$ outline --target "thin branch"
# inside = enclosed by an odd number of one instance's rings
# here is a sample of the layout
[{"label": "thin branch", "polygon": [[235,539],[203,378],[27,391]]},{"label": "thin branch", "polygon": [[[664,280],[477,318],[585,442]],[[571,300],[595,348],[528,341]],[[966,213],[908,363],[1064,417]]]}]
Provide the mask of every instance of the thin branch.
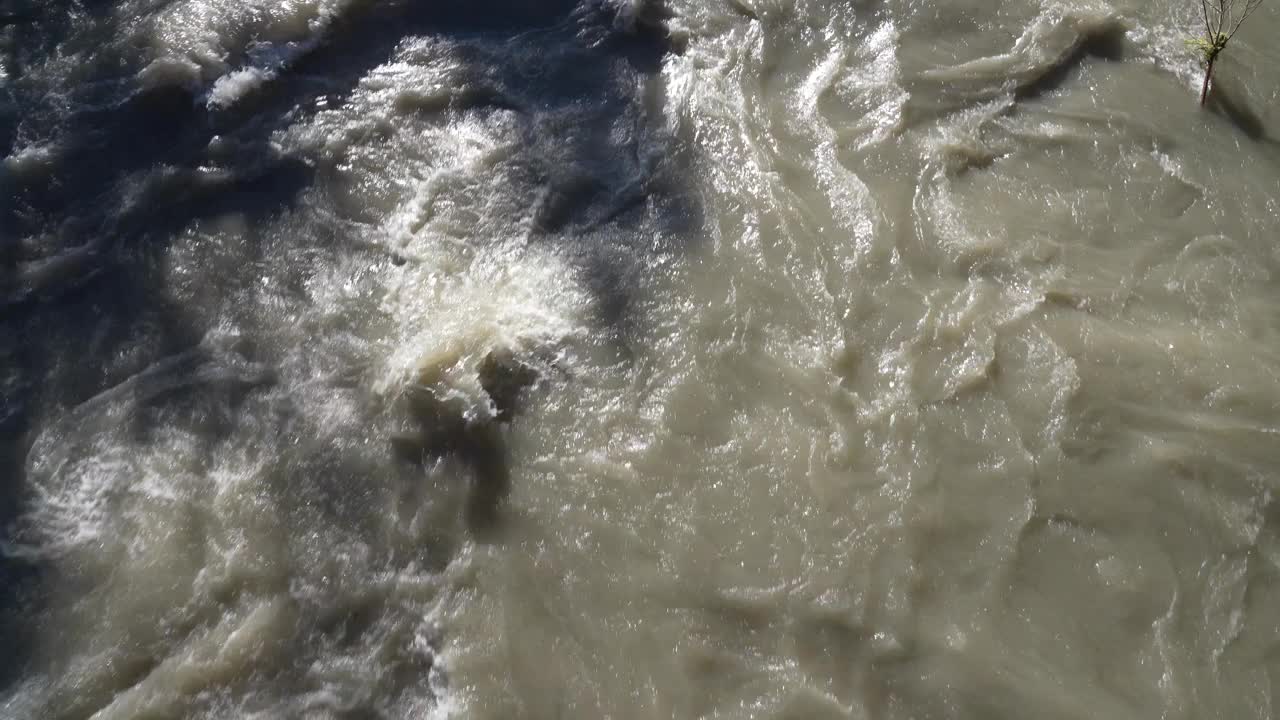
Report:
[{"label": "thin branch", "polygon": [[1212,45],[1219,42],[1220,35],[1228,41],[1237,34],[1251,15],[1263,4],[1266,0],[1200,0],[1201,18],[1204,24],[1206,40]]},{"label": "thin branch", "polygon": [[1264,0],[1246,0],[1246,2],[1241,15],[1228,35],[1228,40],[1235,36],[1248,18],[1252,14],[1261,6]]}]

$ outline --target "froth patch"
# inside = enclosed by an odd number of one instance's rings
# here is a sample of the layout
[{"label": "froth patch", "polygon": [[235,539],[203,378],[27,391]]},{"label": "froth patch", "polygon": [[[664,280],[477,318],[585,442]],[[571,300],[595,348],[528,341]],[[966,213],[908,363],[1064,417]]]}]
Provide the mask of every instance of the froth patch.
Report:
[{"label": "froth patch", "polygon": [[164,87],[197,87],[200,82],[200,66],[186,59],[166,57],[154,61],[149,64],[138,74],[137,78],[142,88],[147,89],[152,89]]},{"label": "froth patch", "polygon": [[189,0],[172,4],[152,16],[147,26],[156,56],[163,61],[191,63],[212,77],[228,71],[228,60],[247,53],[252,64],[261,67],[265,63],[253,61],[260,47],[286,47],[302,53],[313,47],[334,22],[351,4],[350,0],[321,0],[280,3],[273,0],[253,0],[241,3],[210,2],[206,0]]},{"label": "froth patch", "polygon": [[[34,442],[27,462],[27,478],[31,496],[26,513],[17,521],[11,541],[0,546],[5,555],[29,557],[59,557],[88,548],[96,548],[92,562],[109,562],[109,550],[130,543],[130,535],[119,530],[152,510],[179,502],[199,483],[201,442],[197,435],[181,427],[154,425],[157,414],[143,422],[142,417],[177,391],[217,397],[270,383],[273,375],[263,368],[203,347],[160,362],[86,402],[46,428]],[[146,426],[153,442],[137,442],[136,435]]]},{"label": "froth patch", "polygon": [[[325,157],[337,162],[350,194],[344,199],[372,218],[367,239],[391,260],[376,269],[380,315],[390,326],[380,339],[386,349],[383,372],[374,389],[393,392],[425,375],[482,401],[474,371],[489,351],[500,348],[518,351],[546,350],[583,332],[591,298],[567,257],[530,243],[538,189],[528,181],[529,163],[521,157],[521,144],[528,139],[521,114],[508,108],[471,109],[450,100],[483,90],[483,81],[468,77],[454,43],[431,39],[404,42],[391,61],[368,72],[346,103],[327,110],[277,136],[281,145],[307,155]],[[376,144],[363,141],[371,134],[383,139]]]},{"label": "froth patch", "polygon": [[15,542],[5,542],[0,548],[8,556],[30,558],[61,554],[95,541],[101,537],[107,524],[113,501],[127,485],[133,468],[127,459],[109,455],[105,457],[90,457],[62,471],[62,482],[52,487],[36,484],[33,488],[32,508],[22,519],[22,532]]},{"label": "froth patch", "polygon": [[475,368],[494,349],[536,350],[557,347],[585,332],[590,297],[561,258],[527,249],[513,250],[478,261],[457,275],[443,276],[426,267],[410,268],[387,296],[387,312],[399,321],[400,329],[380,389],[385,391],[409,381],[443,383],[483,403]]},{"label": "froth patch", "polygon": [[208,94],[207,105],[211,108],[224,108],[229,107],[246,95],[256,90],[270,80],[275,75],[270,71],[251,67],[235,71],[221,77],[214,83]]},{"label": "froth patch", "polygon": [[25,178],[46,174],[52,170],[58,158],[58,148],[52,144],[33,144],[16,151],[4,158],[0,166],[20,178]]}]

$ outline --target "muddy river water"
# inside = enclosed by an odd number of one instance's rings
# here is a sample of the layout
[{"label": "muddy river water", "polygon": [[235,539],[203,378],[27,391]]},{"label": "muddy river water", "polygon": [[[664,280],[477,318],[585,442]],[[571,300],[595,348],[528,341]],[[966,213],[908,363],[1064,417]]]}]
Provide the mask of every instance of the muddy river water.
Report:
[{"label": "muddy river water", "polygon": [[0,4],[0,633],[0,717],[17,720],[490,718],[1267,719],[1280,715],[1280,67],[1280,4],[1266,3],[1226,50],[1209,108],[1199,108],[1200,67],[1183,40],[1197,27],[1198,4],[1182,0],[671,0],[664,5],[626,0],[22,0]]}]

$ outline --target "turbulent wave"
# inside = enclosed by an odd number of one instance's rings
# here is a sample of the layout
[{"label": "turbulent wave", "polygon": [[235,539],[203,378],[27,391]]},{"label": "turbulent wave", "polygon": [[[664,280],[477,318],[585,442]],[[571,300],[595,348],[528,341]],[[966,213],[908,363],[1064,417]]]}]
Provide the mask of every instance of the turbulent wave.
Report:
[{"label": "turbulent wave", "polygon": [[19,718],[799,717],[894,718],[1273,717],[1276,675],[1278,338],[1274,229],[1280,217],[1272,9],[1232,43],[1211,110],[1196,107],[1196,65],[1177,40],[1188,19],[1180,2],[639,0],[416,2],[407,0],[69,1],[21,9],[0,23],[0,467],[10,480],[0,493],[0,639],[18,650],[0,669],[0,716]]}]

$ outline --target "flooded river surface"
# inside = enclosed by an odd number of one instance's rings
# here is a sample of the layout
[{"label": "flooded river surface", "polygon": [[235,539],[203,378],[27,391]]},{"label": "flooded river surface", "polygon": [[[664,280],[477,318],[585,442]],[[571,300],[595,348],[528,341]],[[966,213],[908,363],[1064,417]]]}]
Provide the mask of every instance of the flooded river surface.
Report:
[{"label": "flooded river surface", "polygon": [[530,718],[1059,719],[1265,720],[1280,715],[1280,50],[1280,3],[1266,3],[1224,53],[1208,108],[1199,108],[1200,67],[1183,40],[1198,27],[1198,5],[1184,0],[668,0],[20,0],[0,4],[0,529],[0,717],[13,720]]}]

